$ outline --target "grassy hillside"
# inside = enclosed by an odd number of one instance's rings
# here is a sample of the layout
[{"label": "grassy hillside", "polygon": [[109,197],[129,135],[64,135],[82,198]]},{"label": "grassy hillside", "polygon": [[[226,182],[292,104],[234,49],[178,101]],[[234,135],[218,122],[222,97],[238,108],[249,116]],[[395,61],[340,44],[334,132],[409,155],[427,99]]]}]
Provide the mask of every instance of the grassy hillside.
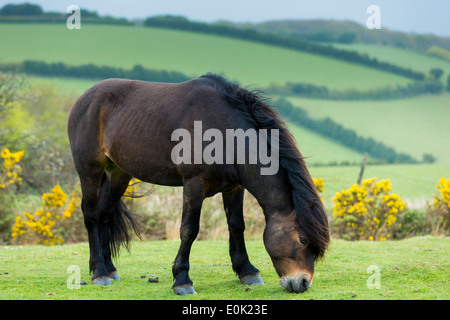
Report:
[{"label": "grassy hillside", "polygon": [[0,24],[0,31],[2,35],[2,45],[0,49],[0,57],[3,62],[19,62],[27,59],[51,62],[63,62],[74,65],[91,63],[129,68],[139,63],[148,68],[174,70],[193,76],[198,76],[207,72],[218,72],[245,85],[266,86],[273,83],[282,84],[288,81],[295,82],[306,82],[338,89],[356,88],[361,90],[395,84],[405,85],[410,80],[392,74],[337,60],[282,48],[223,37],[172,30],[104,25],[83,25],[81,30],[68,30],[65,25],[53,24]]},{"label": "grassy hillside", "polygon": [[450,93],[438,96],[425,96],[409,99],[404,99],[385,101],[337,101],[313,99],[288,98],[294,105],[299,106],[308,111],[309,115],[314,118],[322,118],[329,117],[348,128],[354,129],[360,136],[371,137],[393,147],[398,151],[408,153],[420,160],[424,153],[430,153],[435,157],[438,163],[450,164],[450,127],[447,122],[450,117]]}]

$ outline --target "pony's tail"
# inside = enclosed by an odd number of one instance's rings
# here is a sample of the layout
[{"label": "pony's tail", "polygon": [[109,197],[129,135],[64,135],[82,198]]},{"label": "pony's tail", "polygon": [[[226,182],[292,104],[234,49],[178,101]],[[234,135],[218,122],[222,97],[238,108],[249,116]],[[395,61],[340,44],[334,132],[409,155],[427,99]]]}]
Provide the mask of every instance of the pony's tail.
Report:
[{"label": "pony's tail", "polygon": [[114,258],[118,257],[120,250],[121,246],[123,246],[129,251],[129,246],[131,241],[131,237],[130,230],[134,231],[138,238],[141,238],[138,223],[136,216],[129,211],[122,199],[120,199],[115,206],[114,211],[108,226],[111,253]]},{"label": "pony's tail", "polygon": [[139,224],[134,214],[129,211],[122,199],[120,199],[114,204],[111,199],[110,192],[111,181],[109,181],[107,175],[103,174],[99,195],[100,221],[104,220],[99,225],[101,229],[107,229],[100,232],[108,232],[109,246],[111,254],[114,258],[118,258],[121,247],[124,246],[130,252],[130,243],[132,239],[132,235],[129,231],[133,230],[137,237],[141,238],[139,230]]}]

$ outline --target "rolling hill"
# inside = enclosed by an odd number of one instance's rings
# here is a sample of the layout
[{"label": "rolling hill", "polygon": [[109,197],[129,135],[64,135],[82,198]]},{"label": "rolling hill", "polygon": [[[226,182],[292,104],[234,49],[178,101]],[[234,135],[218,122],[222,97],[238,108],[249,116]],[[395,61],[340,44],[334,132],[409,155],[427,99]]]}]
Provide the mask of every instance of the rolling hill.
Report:
[{"label": "rolling hill", "polygon": [[263,87],[273,84],[283,84],[287,82],[305,82],[337,89],[368,89],[398,84],[404,85],[411,81],[401,76],[330,58],[259,43],[211,35],[156,28],[141,28],[129,26],[97,25],[84,24],[82,30],[68,30],[65,25],[53,24],[13,24],[1,23],[2,45],[0,49],[1,62],[19,62],[25,60],[41,60],[47,62],[63,62],[73,65],[81,65],[90,63],[130,68],[137,64],[154,69],[176,70],[195,77],[208,72],[221,73],[232,80],[236,80],[242,84]]}]

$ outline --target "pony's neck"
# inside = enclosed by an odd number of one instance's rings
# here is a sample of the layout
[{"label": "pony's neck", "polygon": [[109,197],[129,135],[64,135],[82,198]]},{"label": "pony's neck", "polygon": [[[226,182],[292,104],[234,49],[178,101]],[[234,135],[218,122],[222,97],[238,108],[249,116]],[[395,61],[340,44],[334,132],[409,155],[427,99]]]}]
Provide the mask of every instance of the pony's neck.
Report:
[{"label": "pony's neck", "polygon": [[288,214],[293,211],[292,193],[292,189],[288,181],[286,174],[281,167],[277,174],[273,175],[263,175],[259,174],[259,170],[255,171],[252,170],[245,175],[245,178],[242,184],[256,199],[262,208],[267,219],[275,212]]}]

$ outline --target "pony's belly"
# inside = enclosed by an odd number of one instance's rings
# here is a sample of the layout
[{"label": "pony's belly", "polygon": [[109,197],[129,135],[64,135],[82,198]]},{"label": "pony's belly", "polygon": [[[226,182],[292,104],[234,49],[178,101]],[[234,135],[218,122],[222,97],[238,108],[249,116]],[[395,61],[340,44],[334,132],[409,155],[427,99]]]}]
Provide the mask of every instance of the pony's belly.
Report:
[{"label": "pony's belly", "polygon": [[146,172],[131,172],[130,174],[134,177],[142,181],[153,184],[165,186],[183,186],[183,180],[176,169],[169,168],[165,167],[155,167],[151,170],[147,170]]}]

